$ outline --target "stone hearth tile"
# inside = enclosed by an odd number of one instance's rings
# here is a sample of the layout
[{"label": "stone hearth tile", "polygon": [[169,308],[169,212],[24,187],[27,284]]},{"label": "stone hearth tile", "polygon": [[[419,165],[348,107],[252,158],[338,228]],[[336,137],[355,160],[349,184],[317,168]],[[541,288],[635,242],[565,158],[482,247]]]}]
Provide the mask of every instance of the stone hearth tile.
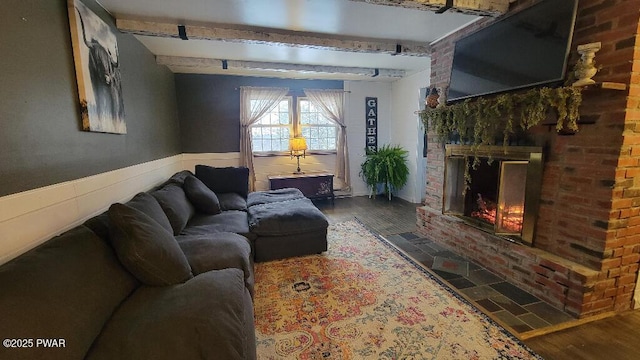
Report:
[{"label": "stone hearth tile", "polygon": [[496,283],[505,281],[493,273],[485,269],[478,269],[480,270],[470,271],[468,278],[470,280],[477,285],[483,285]]},{"label": "stone hearth tile", "polygon": [[516,316],[522,315],[528,313],[528,310],[520,306],[510,299],[503,295],[499,295],[497,296],[493,296],[489,298],[492,301],[499,306]]},{"label": "stone hearth tile", "polygon": [[407,254],[408,255],[416,261],[420,263],[429,262],[433,263],[433,257],[430,255],[418,249],[414,251],[406,252]]},{"label": "stone hearth tile", "polygon": [[410,240],[415,239],[420,237],[418,236],[413,233],[407,232],[408,233],[404,233],[398,234],[402,237],[407,240]]},{"label": "stone hearth tile", "polygon": [[433,269],[437,270],[444,271],[456,274],[466,277],[469,273],[469,264],[466,260],[462,260],[450,257],[435,256],[434,258]]},{"label": "stone hearth tile", "polygon": [[428,254],[425,254],[430,257],[425,259],[426,260],[421,261],[422,264],[428,268],[431,269],[433,265],[433,257]]},{"label": "stone hearth tile", "polygon": [[509,326],[518,332],[523,332],[528,331],[533,329],[521,320],[506,310],[500,311],[492,313],[505,324]]},{"label": "stone hearth tile", "polygon": [[484,270],[489,271],[483,268],[483,267],[472,261],[469,261],[469,270],[471,271],[482,270],[480,269]]},{"label": "stone hearth tile", "polygon": [[530,326],[535,329],[538,329],[550,326],[551,324],[532,313],[528,313],[518,316],[519,320],[520,319]]},{"label": "stone hearth tile", "polygon": [[430,255],[435,256],[441,250],[438,250],[432,247],[430,243],[414,243],[416,246],[417,247],[423,251],[430,254]]},{"label": "stone hearth tile", "polygon": [[480,299],[482,300],[477,300],[476,303],[484,309],[489,312],[494,312],[499,311],[504,309],[497,305],[495,303],[488,299]]},{"label": "stone hearth tile", "polygon": [[553,325],[572,320],[575,320],[575,318],[548,304],[543,302],[540,302],[524,306],[528,311],[534,314]]},{"label": "stone hearth tile", "polygon": [[488,286],[477,286],[470,288],[462,289],[461,292],[468,296],[470,299],[475,301],[483,299],[487,299],[492,296],[496,296],[500,295],[496,290]]},{"label": "stone hearth tile", "polygon": [[520,305],[525,305],[540,302],[540,300],[534,296],[523,290],[507,282],[502,282],[489,285],[499,292],[515,302]]},{"label": "stone hearth tile", "polygon": [[428,244],[427,245],[434,243],[432,241],[426,238],[422,237],[421,237],[418,235],[417,234],[415,238],[407,239],[412,243],[416,245],[424,244]]},{"label": "stone hearth tile", "polygon": [[414,251],[419,250],[418,248],[400,236],[398,235],[392,235],[384,237],[386,238],[386,239],[401,249],[407,252],[411,252]]},{"label": "stone hearth tile", "polygon": [[442,246],[435,242],[432,242],[429,246],[439,252],[446,251],[448,251],[448,249]]},{"label": "stone hearth tile", "polygon": [[447,250],[443,251],[440,251],[435,254],[435,256],[439,256],[440,257],[449,259],[453,260],[464,261],[468,263],[465,258],[451,251]]},{"label": "stone hearth tile", "polygon": [[449,272],[432,269],[432,271],[442,278],[448,281],[452,280],[453,279],[462,278],[462,276],[458,274],[454,274]]},{"label": "stone hearth tile", "polygon": [[533,330],[534,329],[527,324],[523,324],[521,325],[516,325],[512,326],[513,330],[518,333],[522,333]]},{"label": "stone hearth tile", "polygon": [[448,280],[448,282],[456,288],[459,289],[463,289],[473,287],[477,286],[476,285],[470,281],[465,278],[462,277],[454,279]]}]

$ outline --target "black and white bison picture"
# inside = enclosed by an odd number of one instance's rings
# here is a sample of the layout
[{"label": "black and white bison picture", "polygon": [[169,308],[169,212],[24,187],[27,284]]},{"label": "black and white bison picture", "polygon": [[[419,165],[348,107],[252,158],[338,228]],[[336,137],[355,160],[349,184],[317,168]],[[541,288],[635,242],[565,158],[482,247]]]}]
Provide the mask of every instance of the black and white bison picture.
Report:
[{"label": "black and white bison picture", "polygon": [[116,35],[112,28],[78,0],[68,0],[69,14],[73,48],[80,102],[83,130],[90,131],[126,134],[126,127],[122,95],[120,70]]}]

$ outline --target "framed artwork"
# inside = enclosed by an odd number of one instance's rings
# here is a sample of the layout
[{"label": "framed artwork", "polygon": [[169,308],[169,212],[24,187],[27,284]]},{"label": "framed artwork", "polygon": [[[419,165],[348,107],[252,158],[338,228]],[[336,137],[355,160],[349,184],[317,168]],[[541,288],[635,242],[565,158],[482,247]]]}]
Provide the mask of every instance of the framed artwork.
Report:
[{"label": "framed artwork", "polygon": [[88,8],[79,0],[68,0],[69,19],[77,81],[83,130],[88,131],[122,134],[126,134],[126,126],[122,93],[118,49],[116,35],[113,29]]}]

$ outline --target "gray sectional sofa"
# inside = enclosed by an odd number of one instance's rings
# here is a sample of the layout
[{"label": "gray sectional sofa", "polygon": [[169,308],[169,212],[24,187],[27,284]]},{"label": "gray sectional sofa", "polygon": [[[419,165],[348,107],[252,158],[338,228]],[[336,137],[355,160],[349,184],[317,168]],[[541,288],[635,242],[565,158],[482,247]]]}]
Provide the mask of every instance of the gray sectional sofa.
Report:
[{"label": "gray sectional sofa", "polygon": [[[0,347],[0,359],[256,359],[253,310],[254,276],[253,264],[257,248],[263,247],[263,260],[321,252],[326,250],[327,219],[305,198],[294,190],[248,194],[248,171],[244,168],[214,168],[198,165],[195,174],[182,170],[157,189],[139,194],[125,204],[113,204],[108,210],[0,267],[0,338],[12,340]],[[57,339],[58,347],[43,347],[39,339]],[[292,221],[291,216],[301,219],[289,229],[281,226],[283,221]],[[282,218],[283,209],[299,209]],[[292,244],[293,237],[304,241],[300,244]]]}]

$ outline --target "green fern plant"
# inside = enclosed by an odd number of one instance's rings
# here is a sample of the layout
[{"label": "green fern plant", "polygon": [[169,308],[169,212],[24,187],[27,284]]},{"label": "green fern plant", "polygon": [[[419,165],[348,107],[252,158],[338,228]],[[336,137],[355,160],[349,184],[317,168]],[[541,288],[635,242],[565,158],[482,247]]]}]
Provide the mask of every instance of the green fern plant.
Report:
[{"label": "green fern plant", "polygon": [[380,183],[383,187],[384,192],[391,201],[393,191],[401,188],[407,183],[409,172],[407,164],[407,158],[408,152],[399,146],[384,145],[376,151],[367,151],[365,160],[361,165],[360,175],[370,189],[369,198],[373,195]]}]

